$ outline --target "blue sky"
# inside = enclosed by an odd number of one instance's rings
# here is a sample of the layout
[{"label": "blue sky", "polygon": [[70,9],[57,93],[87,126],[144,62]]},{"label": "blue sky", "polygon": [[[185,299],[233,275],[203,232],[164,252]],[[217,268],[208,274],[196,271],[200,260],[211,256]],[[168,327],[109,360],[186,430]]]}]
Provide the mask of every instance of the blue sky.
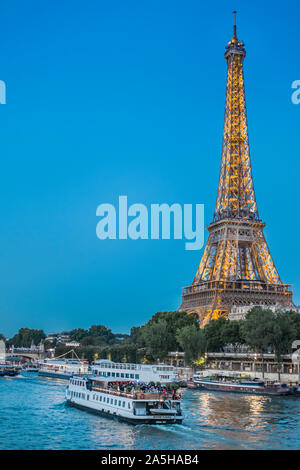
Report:
[{"label": "blue sky", "polygon": [[299,1],[260,1],[210,2],[165,0],[58,1],[44,2],[28,0],[3,3],[1,10],[0,78],[7,84],[7,104],[0,106],[1,138],[0,202],[1,206],[0,303],[1,320],[0,331],[10,336],[20,327],[25,326],[53,331],[100,323],[108,325],[116,332],[127,332],[131,326],[143,324],[157,311],[176,309],[180,303],[182,286],[191,284],[203,251],[186,251],[184,240],[100,240],[96,238],[96,207],[102,203],[117,203],[119,195],[127,194],[129,203],[205,203],[205,224],[211,221],[216,196],[222,141],[226,72],[224,49],[232,34],[232,9],[238,9],[238,36],[246,43],[245,75],[251,154],[256,194],[260,216],[267,224],[265,234],[282,281],[294,284],[294,302],[300,303],[299,244],[299,135],[300,107],[291,103],[291,82],[300,78],[299,61]]}]

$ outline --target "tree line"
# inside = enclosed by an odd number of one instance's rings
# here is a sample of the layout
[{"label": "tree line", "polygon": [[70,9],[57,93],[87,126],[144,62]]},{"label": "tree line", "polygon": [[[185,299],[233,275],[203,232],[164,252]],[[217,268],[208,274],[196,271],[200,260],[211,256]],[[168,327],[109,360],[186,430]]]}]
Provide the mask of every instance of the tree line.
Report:
[{"label": "tree line", "polygon": [[[78,356],[91,362],[97,359],[106,358],[116,362],[147,362],[164,361],[170,351],[183,351],[186,365],[194,366],[202,362],[206,352],[222,352],[229,343],[236,351],[240,345],[245,345],[260,355],[263,361],[263,354],[268,351],[275,353],[275,361],[279,363],[282,361],[282,355],[291,352],[291,346],[293,341],[300,338],[300,315],[295,311],[283,312],[279,311],[275,312],[259,307],[253,307],[247,314],[244,320],[236,321],[230,321],[222,317],[211,321],[201,330],[197,318],[184,312],[173,311],[156,313],[146,324],[140,327],[132,327],[129,334],[122,334],[114,333],[104,325],[92,325],[89,329],[77,328],[70,331],[70,339],[80,343],[79,347],[75,348]],[[70,348],[61,343],[45,341],[46,336],[43,330],[33,330],[26,328],[21,328],[18,333],[8,340],[8,345],[30,347],[32,342],[37,345],[40,341],[44,341],[45,348],[55,347],[55,355],[59,356],[67,352]]]}]

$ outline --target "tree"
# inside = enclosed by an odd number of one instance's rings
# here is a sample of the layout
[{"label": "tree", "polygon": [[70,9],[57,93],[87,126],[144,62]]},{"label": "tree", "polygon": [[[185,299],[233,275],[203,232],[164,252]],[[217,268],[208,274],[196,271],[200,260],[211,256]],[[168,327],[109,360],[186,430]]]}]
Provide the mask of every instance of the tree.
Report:
[{"label": "tree", "polygon": [[125,362],[136,363],[136,349],[135,345],[131,345],[126,343],[122,344],[118,344],[111,346],[108,347],[108,348],[110,355],[112,361],[117,362]]},{"label": "tree", "polygon": [[290,316],[284,312],[278,311],[273,315],[273,319],[270,326],[269,335],[269,341],[274,351],[275,356],[275,360],[278,364],[278,378],[280,381],[280,370],[282,362],[282,355],[287,353],[291,349],[292,343],[295,337],[295,328],[291,320]]},{"label": "tree", "polygon": [[141,327],[132,327],[130,330],[130,339],[133,343],[137,343],[139,338],[140,334]]},{"label": "tree", "polygon": [[76,328],[78,329],[73,329],[70,333],[70,338],[72,341],[76,341],[81,342],[81,340],[85,337],[89,335],[89,331],[82,328]]},{"label": "tree", "polygon": [[226,323],[223,324],[220,335],[221,337],[221,341],[225,344],[232,344],[235,350],[237,349],[238,345],[244,343],[244,341],[241,330],[241,321],[231,320],[233,321],[227,320],[226,319]]},{"label": "tree", "polygon": [[174,342],[174,339],[169,330],[168,325],[166,321],[161,320],[145,327],[143,327],[142,332],[145,341],[146,347],[154,359],[159,359],[163,360],[171,349]]},{"label": "tree", "polygon": [[46,336],[43,330],[39,330],[26,328],[21,328],[16,335],[15,335],[9,340],[9,344],[18,347],[25,347],[29,348],[33,342],[36,345],[40,344],[41,341],[46,338]]},{"label": "tree", "polygon": [[[144,332],[155,324],[162,322],[166,323],[166,330],[168,331],[169,343],[169,351],[173,351],[180,350],[180,346],[176,338],[177,331],[185,326],[190,325],[198,325],[198,323],[194,316],[190,315],[185,312],[177,311],[169,311],[167,312],[157,312],[141,329],[141,335],[145,340],[145,336]],[[143,347],[139,339],[139,347]],[[138,335],[138,339],[140,338]]]},{"label": "tree", "polygon": [[176,333],[177,330],[182,328],[187,325],[197,325],[198,323],[196,319],[193,315],[190,315],[185,312],[181,311],[168,311],[164,312],[158,312],[149,320],[147,324],[150,324],[161,321],[165,321],[168,324],[170,332]]},{"label": "tree", "polygon": [[6,337],[2,334],[0,332],[0,342],[2,339],[5,343],[6,341]]},{"label": "tree", "polygon": [[300,315],[298,312],[294,311],[288,311],[285,313],[287,317],[290,321],[293,326],[295,335],[293,339],[294,340],[300,340]]},{"label": "tree", "polygon": [[81,346],[95,346],[96,344],[96,338],[92,336],[87,336],[83,337],[80,343]]},{"label": "tree", "polygon": [[273,327],[274,315],[272,311],[268,309],[264,309],[258,306],[253,308],[247,313],[244,321],[242,325],[242,333],[244,337],[246,344],[248,345],[258,353],[261,355],[262,365],[262,375],[264,378],[264,354],[269,346],[271,341],[270,334]]},{"label": "tree", "polygon": [[203,329],[205,336],[207,344],[207,351],[212,352],[220,352],[223,348],[225,343],[222,334],[224,327],[227,321],[224,317],[220,317],[219,319],[210,321]]},{"label": "tree", "polygon": [[184,352],[185,361],[187,365],[192,365],[193,361],[199,359],[204,353],[206,349],[206,340],[205,336],[204,331],[199,329],[199,327],[192,325],[186,325],[186,326],[178,330],[176,337],[181,347]]},{"label": "tree", "polygon": [[108,343],[115,338],[115,337],[111,330],[103,325],[93,325],[89,328],[88,335],[90,336],[97,337],[98,341],[99,342],[103,342]]}]

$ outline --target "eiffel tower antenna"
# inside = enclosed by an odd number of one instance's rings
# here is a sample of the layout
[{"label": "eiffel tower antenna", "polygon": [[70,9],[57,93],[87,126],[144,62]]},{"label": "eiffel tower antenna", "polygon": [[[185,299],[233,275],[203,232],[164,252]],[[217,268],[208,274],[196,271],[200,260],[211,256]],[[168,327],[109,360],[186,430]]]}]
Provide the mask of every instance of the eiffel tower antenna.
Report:
[{"label": "eiffel tower antenna", "polygon": [[233,37],[236,39],[237,39],[237,35],[236,24],[236,17],[237,11],[233,11],[234,19],[233,33]]},{"label": "eiffel tower antenna", "polygon": [[243,64],[246,54],[244,43],[237,38],[236,29],[236,12],[234,11],[233,37],[225,48],[225,59],[227,63],[227,80],[222,152],[219,181],[215,209],[212,223],[208,226],[209,236],[197,271],[192,285],[184,288],[180,310],[197,315],[201,325],[221,316],[228,317],[236,307],[249,307],[255,305],[293,307],[291,286],[282,283],[268,248],[263,232],[265,225],[259,217],[255,195],[251,168],[244,84]]}]

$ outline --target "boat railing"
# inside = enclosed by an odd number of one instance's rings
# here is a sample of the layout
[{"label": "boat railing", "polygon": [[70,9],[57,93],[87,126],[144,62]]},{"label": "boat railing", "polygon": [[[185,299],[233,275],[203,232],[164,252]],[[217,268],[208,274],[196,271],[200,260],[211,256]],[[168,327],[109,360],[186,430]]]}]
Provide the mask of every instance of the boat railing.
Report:
[{"label": "boat railing", "polygon": [[171,399],[172,397],[172,395],[167,393],[153,392],[142,392],[142,391],[136,393],[136,398],[139,399],[150,399],[148,400],[157,399],[159,400],[164,399]]},{"label": "boat railing", "polygon": [[110,390],[106,388],[96,386],[92,386],[92,391],[97,391],[105,393],[116,396],[120,396],[133,399],[158,400],[173,399],[181,399],[179,398],[181,397],[177,396],[176,397],[171,394],[162,392],[164,393],[157,392],[149,393],[141,391],[137,391],[134,393],[127,392],[115,390]]}]

